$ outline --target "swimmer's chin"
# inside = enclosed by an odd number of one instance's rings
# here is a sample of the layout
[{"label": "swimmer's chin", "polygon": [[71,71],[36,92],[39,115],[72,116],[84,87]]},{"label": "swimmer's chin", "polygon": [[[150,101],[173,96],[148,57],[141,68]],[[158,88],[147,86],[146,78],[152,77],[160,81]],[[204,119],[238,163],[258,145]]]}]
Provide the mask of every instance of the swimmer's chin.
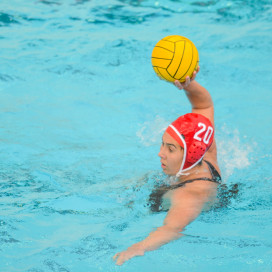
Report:
[{"label": "swimmer's chin", "polygon": [[162,169],[162,170],[164,173],[165,174],[169,176],[169,177],[174,176],[176,176],[176,173],[168,173],[170,172],[166,169]]}]

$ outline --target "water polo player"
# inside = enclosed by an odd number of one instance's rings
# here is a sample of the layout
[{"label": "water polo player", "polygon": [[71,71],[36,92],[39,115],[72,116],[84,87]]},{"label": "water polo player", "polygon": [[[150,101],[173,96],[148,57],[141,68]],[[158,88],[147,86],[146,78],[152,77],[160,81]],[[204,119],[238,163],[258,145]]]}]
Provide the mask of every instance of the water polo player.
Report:
[{"label": "water polo player", "polygon": [[126,261],[136,256],[144,255],[145,252],[154,250],[165,244],[182,236],[182,232],[186,226],[194,220],[203,210],[208,208],[216,199],[217,187],[221,180],[219,167],[217,161],[217,155],[216,144],[214,138],[214,109],[212,99],[208,91],[194,80],[199,69],[196,72],[194,72],[192,78],[187,77],[184,83],[177,81],[174,83],[177,88],[184,89],[192,107],[192,112],[179,117],[179,118],[169,125],[162,137],[162,144],[158,155],[161,159],[161,165],[165,174],[176,177],[175,181],[170,185],[161,186],[150,195],[151,206],[151,210],[155,211],[159,211],[163,210],[168,211],[162,226],[151,232],[147,238],[133,245],[122,252],[118,253],[114,256],[117,265],[121,265]]}]

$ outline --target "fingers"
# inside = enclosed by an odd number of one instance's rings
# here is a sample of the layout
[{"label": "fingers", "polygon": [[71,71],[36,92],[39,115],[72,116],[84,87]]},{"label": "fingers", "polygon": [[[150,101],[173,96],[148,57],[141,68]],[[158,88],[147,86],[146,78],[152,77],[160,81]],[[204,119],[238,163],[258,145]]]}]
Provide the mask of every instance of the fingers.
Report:
[{"label": "fingers", "polygon": [[190,83],[194,80],[195,80],[197,74],[200,70],[200,66],[198,66],[196,70],[193,73],[191,78],[188,76],[186,76],[185,82],[181,83],[180,81],[176,80],[174,81],[174,85],[179,89],[181,90],[189,86]]},{"label": "fingers", "polygon": [[174,84],[178,89],[182,90],[183,89],[183,85],[180,81],[176,80],[175,80]]},{"label": "fingers", "polygon": [[127,255],[123,253],[125,252],[120,252],[118,253],[113,256],[113,260],[117,261],[116,262],[116,266],[117,265],[121,266],[123,263],[129,259],[131,259],[127,256],[125,256]]},{"label": "fingers", "polygon": [[118,252],[120,253],[116,253],[113,257],[114,258],[112,259],[116,261],[116,265],[121,265],[125,262],[120,258],[120,254],[122,253]]},{"label": "fingers", "polygon": [[195,71],[194,71],[192,76],[191,81],[195,80],[197,74],[200,70],[200,66],[199,65]]},{"label": "fingers", "polygon": [[117,253],[113,256],[113,260],[115,260],[120,254],[121,253]]},{"label": "fingers", "polygon": [[191,78],[188,76],[186,76],[185,83],[184,82],[184,87],[187,87],[191,82]]},{"label": "fingers", "polygon": [[144,250],[140,248],[139,247],[134,245],[135,246],[132,246],[126,250],[118,253],[113,256],[113,260],[117,261],[116,262],[116,265],[122,265],[123,263],[136,256],[143,256],[144,254]]},{"label": "fingers", "polygon": [[191,81],[195,80],[197,72],[198,71],[194,71],[192,76]]},{"label": "fingers", "polygon": [[185,82],[181,83],[180,81],[176,80],[175,80],[174,84],[177,88],[181,90],[188,86],[190,84],[191,80],[189,76],[187,76],[185,80]]},{"label": "fingers", "polygon": [[121,258],[121,257],[117,259],[116,264],[116,265],[120,266],[130,258],[124,258],[126,257]]}]

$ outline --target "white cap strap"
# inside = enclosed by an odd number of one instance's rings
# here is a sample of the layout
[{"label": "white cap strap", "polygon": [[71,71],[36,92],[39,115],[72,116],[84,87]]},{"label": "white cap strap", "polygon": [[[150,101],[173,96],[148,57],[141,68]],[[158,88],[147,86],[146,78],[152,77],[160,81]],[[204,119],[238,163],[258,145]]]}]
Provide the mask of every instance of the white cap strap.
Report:
[{"label": "white cap strap", "polygon": [[184,152],[183,158],[179,172],[176,175],[176,177],[180,177],[178,176],[182,175],[183,169],[186,159],[187,150],[187,146],[185,141],[181,134],[178,131],[173,125],[169,125],[177,135],[179,137],[183,144]]}]

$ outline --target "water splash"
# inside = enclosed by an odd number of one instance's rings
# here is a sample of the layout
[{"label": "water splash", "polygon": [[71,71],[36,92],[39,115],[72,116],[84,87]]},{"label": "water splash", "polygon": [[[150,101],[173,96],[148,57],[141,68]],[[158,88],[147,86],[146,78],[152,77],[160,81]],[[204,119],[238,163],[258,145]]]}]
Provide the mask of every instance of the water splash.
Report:
[{"label": "water splash", "polygon": [[[218,129],[217,140],[217,144],[219,164],[221,167],[223,176],[225,180],[226,180],[234,173],[235,169],[242,169],[248,167],[251,163],[249,158],[251,153],[253,149],[252,143],[251,141],[249,145],[247,142],[241,141],[241,136],[238,129],[231,129],[225,125],[222,128]],[[243,137],[246,138],[246,136]]]},{"label": "water splash", "polygon": [[169,123],[170,122],[166,120],[159,116],[155,116],[157,117],[153,120],[147,121],[142,124],[141,128],[137,131],[136,135],[140,138],[142,144],[146,146],[150,146],[159,143],[161,139],[163,133],[167,127]]}]

